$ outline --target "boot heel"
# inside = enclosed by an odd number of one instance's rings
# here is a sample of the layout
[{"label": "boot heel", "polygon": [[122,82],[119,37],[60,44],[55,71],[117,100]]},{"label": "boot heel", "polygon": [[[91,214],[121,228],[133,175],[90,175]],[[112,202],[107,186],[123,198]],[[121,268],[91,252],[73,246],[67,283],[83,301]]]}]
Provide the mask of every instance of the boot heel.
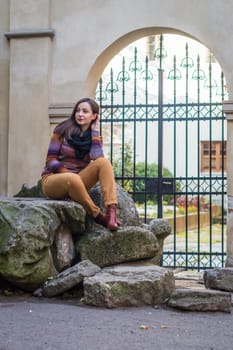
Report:
[{"label": "boot heel", "polygon": [[94,220],[96,223],[105,227],[107,227],[106,216],[101,212],[97,215],[98,216],[94,218]]}]

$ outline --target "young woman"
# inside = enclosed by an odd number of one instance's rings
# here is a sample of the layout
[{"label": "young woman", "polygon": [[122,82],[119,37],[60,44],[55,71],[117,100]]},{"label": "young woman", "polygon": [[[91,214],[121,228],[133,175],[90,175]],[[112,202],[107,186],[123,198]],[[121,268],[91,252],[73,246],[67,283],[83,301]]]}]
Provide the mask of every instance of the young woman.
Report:
[{"label": "young woman", "polygon": [[[95,222],[113,231],[117,230],[118,226],[116,214],[117,200],[115,180],[111,163],[104,157],[102,147],[102,141],[99,130],[99,123],[100,119],[99,110],[99,105],[93,100],[89,98],[83,98],[77,102],[69,119],[59,124],[54,130],[48,149],[45,167],[42,173],[42,189],[44,194],[51,199],[64,199],[68,197],[72,200],[81,204],[89,215],[93,217]],[[100,185],[106,212],[102,213],[99,207],[95,205],[88,192],[99,180]]]}]

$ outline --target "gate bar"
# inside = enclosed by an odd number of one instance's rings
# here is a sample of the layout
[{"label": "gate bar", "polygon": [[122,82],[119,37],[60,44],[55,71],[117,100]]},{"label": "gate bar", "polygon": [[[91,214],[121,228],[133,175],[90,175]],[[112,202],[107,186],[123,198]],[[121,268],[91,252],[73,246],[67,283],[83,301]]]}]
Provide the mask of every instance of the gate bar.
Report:
[{"label": "gate bar", "polygon": [[163,209],[162,196],[163,168],[163,119],[162,121],[163,115],[163,69],[159,68],[158,69],[158,210],[157,217],[162,219],[163,215]]}]

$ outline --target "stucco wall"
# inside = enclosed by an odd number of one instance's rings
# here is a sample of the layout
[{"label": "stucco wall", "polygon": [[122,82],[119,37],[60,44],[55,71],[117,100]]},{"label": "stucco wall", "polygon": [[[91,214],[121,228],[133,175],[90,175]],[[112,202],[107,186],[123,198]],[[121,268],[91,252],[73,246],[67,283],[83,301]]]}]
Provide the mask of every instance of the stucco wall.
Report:
[{"label": "stucco wall", "polygon": [[163,1],[153,0],[138,1],[130,0],[83,1],[69,0],[66,7],[62,0],[52,1],[51,16],[52,27],[56,29],[56,36],[54,42],[52,90],[52,102],[59,100],[68,101],[83,93],[86,89],[88,93],[95,88],[96,81],[107,63],[118,51],[131,42],[140,37],[153,33],[174,31],[184,33],[201,41],[213,52],[222,66],[229,85],[233,83],[232,59],[233,47],[230,43],[230,35],[233,31],[233,25],[230,14],[233,7],[233,0],[198,0],[194,1],[178,0],[167,0]]},{"label": "stucco wall", "polygon": [[1,10],[0,13],[0,194],[5,194],[7,189],[8,149],[8,126],[9,104],[9,47],[7,41],[5,40],[4,33],[9,27],[9,0],[1,0],[0,3]]},{"label": "stucco wall", "polygon": [[[7,194],[11,195],[17,193],[23,183],[33,186],[40,177],[40,170],[44,161],[45,155],[45,146],[48,142],[49,138],[48,111],[48,107],[50,96],[51,58],[51,39],[47,37],[24,37],[23,35],[18,37],[13,37],[9,39],[10,58],[10,70],[9,79],[10,83],[9,96],[10,100],[9,107],[9,125],[8,166]],[[22,31],[43,30],[50,27],[50,2],[47,0],[31,1],[32,0],[24,1],[11,0],[10,13],[10,32],[16,33]]]}]

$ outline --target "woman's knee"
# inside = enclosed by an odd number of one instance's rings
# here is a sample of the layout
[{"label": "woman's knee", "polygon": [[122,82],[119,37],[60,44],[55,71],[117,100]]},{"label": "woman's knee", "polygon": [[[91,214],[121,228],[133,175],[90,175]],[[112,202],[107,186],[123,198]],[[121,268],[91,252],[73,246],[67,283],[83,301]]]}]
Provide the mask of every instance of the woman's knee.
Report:
[{"label": "woman's knee", "polygon": [[106,158],[103,157],[99,158],[98,158],[94,161],[96,165],[99,165],[101,167],[105,166],[109,166],[112,167],[112,166],[111,162]]},{"label": "woman's knee", "polygon": [[68,187],[72,187],[75,186],[75,187],[79,186],[83,184],[81,177],[77,174],[73,173],[69,173],[69,175],[67,177],[67,183]]}]

